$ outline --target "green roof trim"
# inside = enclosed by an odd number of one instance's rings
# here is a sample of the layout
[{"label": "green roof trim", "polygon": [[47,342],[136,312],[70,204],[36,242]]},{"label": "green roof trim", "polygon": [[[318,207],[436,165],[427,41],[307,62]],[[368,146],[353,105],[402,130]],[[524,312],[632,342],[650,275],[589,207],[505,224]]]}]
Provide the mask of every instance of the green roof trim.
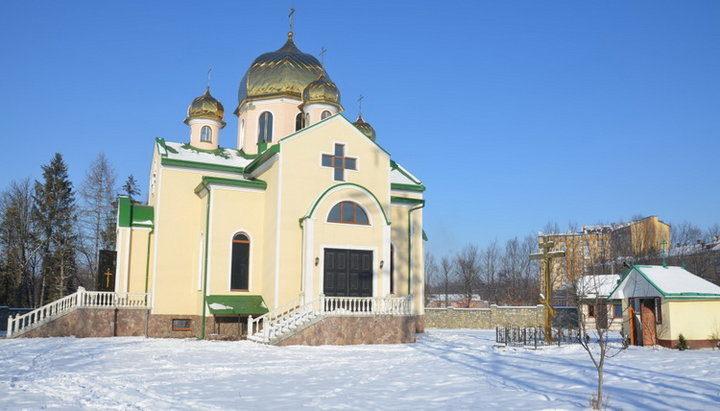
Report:
[{"label": "green roof trim", "polygon": [[154,210],[152,206],[140,205],[132,205],[132,227],[148,227],[152,228],[154,221]]},{"label": "green roof trim", "polygon": [[367,193],[373,198],[380,209],[387,225],[391,225],[391,224],[383,207],[376,196],[370,190],[363,186],[355,183],[350,183],[346,182],[333,185],[327,189],[317,198],[310,211],[306,216],[299,218],[300,227],[302,227],[304,221],[308,218],[312,217],[316,208],[322,199],[332,190],[338,187],[347,186],[355,187],[359,188],[363,190]]},{"label": "green roof trim", "polygon": [[130,227],[131,225],[132,205],[131,200],[127,197],[121,196],[118,200],[118,227]]},{"label": "green roof trim", "polygon": [[241,167],[223,165],[207,163],[197,162],[176,159],[172,159],[165,157],[161,157],[161,164],[165,166],[176,166],[181,167],[220,171],[232,172],[239,173],[243,173],[244,169]]},{"label": "green roof trim", "polygon": [[276,154],[280,152],[280,144],[275,144],[258,156],[249,164],[245,167],[244,171],[247,173],[251,173],[254,171],[271,158]]},{"label": "green roof trim", "polygon": [[285,137],[280,140],[281,142],[290,138],[300,133],[317,126],[323,123],[331,120],[338,116],[343,119],[368,140],[389,156],[391,154],[381,146],[374,140],[370,139],[361,132],[352,122],[341,113],[337,113],[329,117],[295,132]]},{"label": "green roof trim", "polygon": [[269,312],[268,308],[264,301],[262,296],[258,295],[210,295],[206,297],[206,302],[210,312],[214,315],[261,315]]},{"label": "green roof trim", "polygon": [[422,192],[426,190],[426,187],[422,185],[416,185],[397,183],[391,183],[391,189],[398,190],[404,190],[411,191]]},{"label": "green roof trim", "polygon": [[647,265],[634,265],[622,278],[609,295],[607,299],[614,294],[621,285],[625,282],[626,278],[630,275],[633,270],[637,271],[641,277],[642,277],[654,288],[661,294],[664,299],[673,300],[702,299],[720,299],[720,294],[708,293],[695,293],[691,292],[675,293],[669,293],[663,290],[648,277],[640,268],[647,268],[652,267]]},{"label": "green roof trim", "polygon": [[425,200],[421,199],[409,198],[405,197],[391,196],[391,201],[392,203],[413,204],[424,204]]},{"label": "green roof trim", "polygon": [[152,228],[154,224],[154,210],[152,206],[140,205],[134,205],[128,197],[122,196],[118,198],[118,227],[143,227]]},{"label": "green roof trim", "polygon": [[230,154],[226,153],[224,148],[218,147],[217,149],[211,150],[201,149],[193,146],[189,143],[186,143],[181,146],[183,149],[193,151],[199,153],[205,153],[217,156],[224,159],[230,159]]},{"label": "green roof trim", "polygon": [[396,162],[392,160],[390,161],[391,169],[396,170],[397,170],[406,177],[412,181],[416,184],[421,185],[421,182],[416,179],[412,176],[396,163]]},{"label": "green roof trim", "polygon": [[203,176],[199,185],[195,188],[194,192],[197,194],[209,185],[223,185],[239,187],[243,187],[260,189],[265,190],[267,187],[267,182],[260,180],[241,180],[225,178],[207,176]]}]

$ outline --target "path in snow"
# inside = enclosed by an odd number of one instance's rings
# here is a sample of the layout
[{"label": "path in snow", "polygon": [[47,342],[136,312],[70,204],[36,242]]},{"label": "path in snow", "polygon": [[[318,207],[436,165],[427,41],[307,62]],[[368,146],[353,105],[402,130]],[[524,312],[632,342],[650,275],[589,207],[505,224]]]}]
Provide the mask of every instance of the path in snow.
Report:
[{"label": "path in snow", "polygon": [[[57,338],[0,340],[0,409],[36,409],[46,407],[65,409],[283,409],[305,407],[313,409],[585,409],[594,390],[596,372],[586,353],[578,346],[551,347],[538,350],[494,347],[494,332],[485,330],[428,330],[415,344],[305,347],[275,347],[243,342],[126,338],[98,339]],[[680,352],[668,349],[631,347],[608,361],[606,368],[606,390],[612,409],[717,409],[720,405],[720,351],[705,350]]]}]

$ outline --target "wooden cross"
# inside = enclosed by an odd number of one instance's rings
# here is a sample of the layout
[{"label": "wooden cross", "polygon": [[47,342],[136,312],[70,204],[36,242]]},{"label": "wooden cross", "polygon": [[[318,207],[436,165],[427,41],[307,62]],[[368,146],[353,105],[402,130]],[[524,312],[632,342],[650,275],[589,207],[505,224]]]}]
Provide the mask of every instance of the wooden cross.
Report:
[{"label": "wooden cross", "polygon": [[352,170],[356,170],[356,163],[357,159],[353,157],[346,157],[344,151],[344,144],[335,144],[334,154],[322,154],[322,167],[330,167],[334,168],[334,180],[339,181],[345,181],[344,176],[344,169]]},{"label": "wooden cross", "polygon": [[553,287],[551,275],[551,270],[552,266],[551,262],[553,258],[565,257],[566,253],[564,250],[560,251],[551,251],[554,245],[554,241],[544,241],[538,245],[542,251],[539,253],[534,253],[529,256],[531,260],[542,260],[545,265],[542,288],[543,292],[540,296],[539,302],[545,306],[545,320],[544,324],[545,334],[545,340],[547,344],[552,344],[552,319],[555,315],[555,311],[552,307],[552,297]]}]

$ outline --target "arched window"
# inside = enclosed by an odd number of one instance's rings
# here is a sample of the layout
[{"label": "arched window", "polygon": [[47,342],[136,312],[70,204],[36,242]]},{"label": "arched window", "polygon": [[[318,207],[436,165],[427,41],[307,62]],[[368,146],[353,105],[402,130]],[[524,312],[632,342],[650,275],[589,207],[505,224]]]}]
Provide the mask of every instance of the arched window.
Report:
[{"label": "arched window", "polygon": [[273,118],[272,113],[268,112],[263,112],[260,116],[259,121],[258,142],[272,142],[273,122]]},{"label": "arched window", "polygon": [[332,115],[330,111],[326,110],[321,113],[321,119],[325,119],[331,116]]},{"label": "arched window", "polygon": [[366,213],[358,204],[348,201],[344,201],[335,205],[331,210],[326,221],[330,222],[356,224],[368,225],[369,221]]},{"label": "arched window", "polygon": [[249,252],[250,242],[248,236],[242,233],[238,233],[233,237],[232,244],[231,284],[230,285],[231,290],[249,290]]},{"label": "arched window", "polygon": [[295,131],[297,131],[301,130],[304,126],[304,117],[302,112],[296,115],[295,124]]},{"label": "arched window", "polygon": [[212,131],[210,127],[206,125],[201,128],[201,139],[200,137],[201,142],[212,142]]}]

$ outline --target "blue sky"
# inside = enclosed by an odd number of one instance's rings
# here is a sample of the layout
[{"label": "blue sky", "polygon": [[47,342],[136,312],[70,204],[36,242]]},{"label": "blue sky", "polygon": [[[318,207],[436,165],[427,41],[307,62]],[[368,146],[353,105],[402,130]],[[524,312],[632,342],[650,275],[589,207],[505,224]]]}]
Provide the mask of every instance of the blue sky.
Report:
[{"label": "blue sky", "polygon": [[227,125],[220,144],[232,147],[238,121],[231,114],[237,102],[237,85],[246,69],[257,55],[280,48],[286,37],[288,8],[295,7],[296,44],[305,52],[315,54],[326,47],[325,66],[342,93],[347,118],[356,119],[358,95],[364,94],[363,117],[376,128],[379,143],[427,185],[425,221],[431,251],[446,253],[472,242],[481,245],[539,231],[548,222],[588,224],[626,220],[635,215],[657,215],[669,224],[690,221],[704,228],[720,220],[720,1],[618,1],[596,2],[481,1],[475,2],[297,1],[267,2],[111,1],[103,2],[0,2],[0,56],[0,118],[2,139],[0,189],[14,179],[39,178],[41,165],[48,163],[55,151],[64,154],[74,183],[79,184],[89,163],[102,151],[111,159],[121,181],[132,172],[146,192],[154,136],[182,142],[189,138],[183,121],[187,105],[205,89],[207,67],[213,65],[212,92],[225,106]]}]

